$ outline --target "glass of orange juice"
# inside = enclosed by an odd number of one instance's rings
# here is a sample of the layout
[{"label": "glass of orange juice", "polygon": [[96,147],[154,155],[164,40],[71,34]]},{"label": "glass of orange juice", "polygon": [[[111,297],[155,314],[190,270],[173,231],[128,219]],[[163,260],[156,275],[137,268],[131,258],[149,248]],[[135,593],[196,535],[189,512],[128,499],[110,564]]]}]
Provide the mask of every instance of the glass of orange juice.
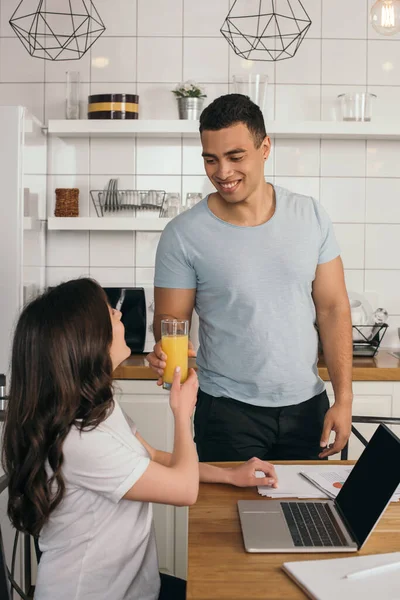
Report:
[{"label": "glass of orange juice", "polygon": [[161,341],[162,349],[167,357],[163,378],[163,389],[171,389],[175,369],[178,365],[181,369],[181,384],[186,381],[188,373],[188,339],[189,324],[188,320],[165,319],[161,321]]}]

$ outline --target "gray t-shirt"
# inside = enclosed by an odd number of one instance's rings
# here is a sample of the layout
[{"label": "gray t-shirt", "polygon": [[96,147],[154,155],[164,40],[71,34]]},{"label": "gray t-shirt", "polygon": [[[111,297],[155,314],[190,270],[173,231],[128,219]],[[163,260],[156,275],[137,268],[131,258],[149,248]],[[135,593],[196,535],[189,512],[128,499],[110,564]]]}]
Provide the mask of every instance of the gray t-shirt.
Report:
[{"label": "gray t-shirt", "polygon": [[328,215],[316,200],[275,186],[276,211],[269,221],[256,227],[243,227],[230,224],[217,217],[208,209],[208,196],[190,210],[183,213],[167,225],[161,237],[156,256],[155,286],[162,288],[196,289],[195,309],[199,317],[199,348],[197,359],[200,388],[214,397],[224,396],[258,406],[283,406],[302,402],[324,391],[324,385],[317,373],[317,333],[315,327],[316,312],[311,293],[317,265],[335,259],[340,253]]}]

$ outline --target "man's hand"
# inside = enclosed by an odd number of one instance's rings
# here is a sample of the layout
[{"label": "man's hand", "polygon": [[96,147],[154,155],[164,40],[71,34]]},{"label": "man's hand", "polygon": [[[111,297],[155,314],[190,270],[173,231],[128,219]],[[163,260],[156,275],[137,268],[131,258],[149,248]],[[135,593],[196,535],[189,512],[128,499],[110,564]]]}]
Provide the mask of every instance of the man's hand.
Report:
[{"label": "man's hand", "polygon": [[[325,458],[339,452],[344,448],[351,434],[352,412],[352,408],[351,404],[341,405],[335,403],[327,412],[325,416],[323,430],[320,443],[321,448],[326,448],[319,454],[319,458]],[[331,431],[335,431],[335,439],[333,444],[329,446],[329,440]]]},{"label": "man's hand", "polygon": [[[154,345],[153,352],[146,356],[151,368],[159,375],[159,379],[157,381],[157,385],[161,386],[163,382],[162,379],[166,365],[167,355],[162,351],[161,340]],[[189,340],[189,344],[188,357],[195,357],[196,355],[194,350],[193,345]]]},{"label": "man's hand", "polygon": [[[278,487],[278,481],[274,466],[270,463],[254,457],[243,464],[230,469],[229,479],[229,483],[235,486],[240,487],[269,486],[276,488]],[[266,475],[263,477],[256,477],[256,471],[261,471]]]}]

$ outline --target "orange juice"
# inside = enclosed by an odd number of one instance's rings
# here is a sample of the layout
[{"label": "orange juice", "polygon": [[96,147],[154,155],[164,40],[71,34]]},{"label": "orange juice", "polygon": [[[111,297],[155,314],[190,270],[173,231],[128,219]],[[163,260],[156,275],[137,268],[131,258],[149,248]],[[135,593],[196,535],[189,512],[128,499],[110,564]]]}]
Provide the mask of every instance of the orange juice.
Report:
[{"label": "orange juice", "polygon": [[164,384],[172,384],[173,380],[174,371],[177,366],[180,366],[181,370],[181,383],[186,381],[188,374],[188,335],[164,335],[161,340],[163,352],[167,355],[166,367],[164,371],[163,380]]}]

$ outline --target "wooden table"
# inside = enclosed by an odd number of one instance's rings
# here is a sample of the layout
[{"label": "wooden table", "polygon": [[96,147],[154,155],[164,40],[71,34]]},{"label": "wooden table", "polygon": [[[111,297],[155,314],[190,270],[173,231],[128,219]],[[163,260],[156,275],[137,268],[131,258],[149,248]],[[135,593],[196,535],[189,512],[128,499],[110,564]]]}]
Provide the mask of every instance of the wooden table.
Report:
[{"label": "wooden table", "polygon": [[[255,488],[237,488],[220,484],[201,484],[197,503],[189,509],[188,570],[188,579],[187,600],[251,600],[255,599],[272,600],[299,600],[307,597],[301,590],[280,568],[283,562],[301,560],[312,560],[400,551],[400,503],[391,503],[364,547],[359,553],[299,554],[249,554],[244,549],[236,503],[240,499],[261,499]],[[353,464],[354,461],[329,461],[330,464]],[[278,462],[275,464],[318,464],[314,463]],[[220,466],[231,466],[236,463],[214,463]]]}]

